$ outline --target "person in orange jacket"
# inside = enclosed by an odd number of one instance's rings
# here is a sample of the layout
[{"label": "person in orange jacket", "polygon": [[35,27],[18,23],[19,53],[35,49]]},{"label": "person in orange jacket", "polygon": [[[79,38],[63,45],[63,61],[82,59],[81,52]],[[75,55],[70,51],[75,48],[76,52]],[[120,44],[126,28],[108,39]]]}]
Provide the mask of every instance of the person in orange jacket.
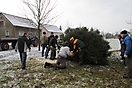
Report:
[{"label": "person in orange jacket", "polygon": [[76,38],[72,37],[71,36],[70,41],[73,45],[73,51],[70,52],[73,53],[74,53],[78,51],[79,53],[79,66],[83,65],[84,55],[86,48],[86,46],[84,42],[79,39],[74,39]]}]

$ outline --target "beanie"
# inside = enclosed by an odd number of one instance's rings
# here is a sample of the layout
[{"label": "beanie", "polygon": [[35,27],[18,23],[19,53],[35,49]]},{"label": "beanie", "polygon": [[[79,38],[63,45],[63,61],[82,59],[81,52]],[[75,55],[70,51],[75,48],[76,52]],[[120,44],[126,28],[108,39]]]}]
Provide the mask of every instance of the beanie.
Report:
[{"label": "beanie", "polygon": [[120,35],[121,34],[127,34],[127,32],[128,31],[125,30],[121,31]]},{"label": "beanie", "polygon": [[43,32],[43,34],[46,34],[46,32]]}]

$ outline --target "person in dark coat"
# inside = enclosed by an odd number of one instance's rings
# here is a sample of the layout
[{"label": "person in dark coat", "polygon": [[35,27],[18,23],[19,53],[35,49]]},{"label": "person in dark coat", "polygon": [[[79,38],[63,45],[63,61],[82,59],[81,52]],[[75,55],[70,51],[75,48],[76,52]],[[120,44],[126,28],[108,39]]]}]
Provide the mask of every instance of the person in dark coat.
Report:
[{"label": "person in dark coat", "polygon": [[121,63],[123,60],[123,63],[126,67],[126,63],[124,55],[125,49],[126,48],[125,44],[122,44],[123,39],[122,38],[120,33],[118,36],[118,38],[120,42],[121,50],[120,48],[121,55],[120,53],[121,59]]},{"label": "person in dark coat", "polygon": [[73,51],[70,52],[76,53],[74,52],[79,52],[79,66],[80,66],[84,64],[83,59],[84,61],[84,55],[86,48],[85,50],[86,46],[85,43],[79,39],[77,39],[73,37],[71,37],[70,40],[73,45]]},{"label": "person in dark coat", "polygon": [[132,78],[132,39],[128,34],[126,30],[125,30],[120,33],[122,38],[122,44],[125,44],[126,47],[124,52],[124,56],[126,60],[127,71],[124,75],[123,78]]},{"label": "person in dark coat", "polygon": [[29,40],[27,39],[28,35],[28,33],[24,33],[24,35],[18,39],[18,40],[15,47],[15,51],[17,52],[17,48],[19,52],[22,65],[23,66],[21,66],[23,70],[24,68],[25,70],[26,66],[27,52],[26,54],[27,50],[28,47],[29,51],[31,50]]},{"label": "person in dark coat", "polygon": [[55,59],[56,55],[56,44],[58,48],[57,38],[58,40],[58,35],[56,35],[56,36],[51,38],[49,42],[49,44],[51,52],[50,59],[53,60]]},{"label": "person in dark coat", "polygon": [[46,50],[45,54],[45,58],[47,58],[49,53],[50,49],[49,43],[51,38],[54,37],[54,33],[52,31],[49,37],[48,36],[48,41]]}]

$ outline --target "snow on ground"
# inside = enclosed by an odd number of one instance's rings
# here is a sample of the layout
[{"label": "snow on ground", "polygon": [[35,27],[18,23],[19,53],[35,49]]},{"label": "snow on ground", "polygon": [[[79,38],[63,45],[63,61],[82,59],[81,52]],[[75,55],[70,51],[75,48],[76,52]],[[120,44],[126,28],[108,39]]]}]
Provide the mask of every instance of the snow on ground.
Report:
[{"label": "snow on ground", "polygon": [[[19,59],[20,61],[19,56],[19,52],[15,52],[15,50],[9,50],[7,51],[0,51],[0,61],[3,60],[15,60]],[[44,58],[42,57],[41,56],[41,51],[42,50],[38,51],[38,47],[31,47],[31,52],[27,52],[27,58],[31,59],[34,58]],[[117,39],[109,39],[106,41],[110,42],[110,45],[112,49],[120,49],[119,42]],[[49,53],[50,55],[50,52]],[[48,56],[48,58],[49,58],[49,57]]]},{"label": "snow on ground", "polygon": [[[15,50],[9,50],[7,51],[0,51],[0,61],[3,60],[15,60],[19,59],[19,52],[15,52]],[[45,57],[41,57],[41,51],[42,50],[38,51],[38,47],[31,47],[31,51],[29,52],[27,49],[27,58],[31,59],[36,58],[43,58]],[[48,53],[50,54],[50,52]],[[46,50],[46,49],[45,48],[45,50]],[[57,52],[58,52],[58,51],[57,50]],[[50,56],[51,55],[49,55],[49,56]],[[49,57],[48,56],[48,58],[49,58]]]},{"label": "snow on ground", "polygon": [[[6,51],[0,51],[0,70],[5,69],[6,69],[12,65],[8,64],[7,63],[13,60],[20,60],[19,52],[17,52],[14,50],[10,50]],[[57,60],[52,60],[46,59],[43,57],[41,57],[41,51],[42,50],[38,51],[38,47],[31,47],[31,51],[30,52],[27,50],[28,51],[27,54],[27,60],[36,59],[42,63],[45,63],[47,61],[53,63]],[[50,55],[50,52],[49,53]]]},{"label": "snow on ground", "polygon": [[[9,67],[11,65],[9,64],[5,64],[11,61],[12,60],[20,60],[19,53],[20,52],[15,52],[15,50],[10,50],[6,51],[0,51],[0,69],[5,69]],[[31,47],[31,52],[28,51],[27,53],[27,57],[28,59],[26,60],[35,59],[36,59],[42,63],[46,62],[44,61],[56,62],[53,60],[46,59],[43,57],[41,57],[41,51],[42,50],[38,51],[38,47]],[[119,45],[118,40],[111,39],[109,40],[111,47],[112,45],[115,46],[111,48],[113,49],[119,49]],[[117,57],[119,57],[119,54],[117,54]],[[49,55],[50,57],[50,53],[49,51]],[[113,55],[116,56],[116,54]]]},{"label": "snow on ground", "polygon": [[[15,52],[15,50],[9,50],[7,51],[1,51],[0,54],[0,60],[15,60],[19,59],[19,52]],[[38,51],[38,47],[32,47],[31,50],[31,52],[28,51],[27,54],[27,58],[29,58],[40,57],[41,55],[41,51]]]}]

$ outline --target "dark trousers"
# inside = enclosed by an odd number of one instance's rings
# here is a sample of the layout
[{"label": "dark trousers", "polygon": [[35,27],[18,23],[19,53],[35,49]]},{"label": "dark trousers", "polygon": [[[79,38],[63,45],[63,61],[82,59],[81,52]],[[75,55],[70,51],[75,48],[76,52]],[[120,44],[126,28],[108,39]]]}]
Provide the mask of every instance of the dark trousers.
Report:
[{"label": "dark trousers", "polygon": [[66,67],[66,59],[64,58],[61,58],[57,59],[56,65],[57,63],[57,68],[61,69],[65,69]]},{"label": "dark trousers", "polygon": [[26,63],[27,53],[25,52],[19,52],[20,54],[21,64],[22,64],[21,68],[24,69],[26,68]]},{"label": "dark trousers", "polygon": [[44,52],[46,45],[44,44],[40,45],[42,46],[42,58],[44,56]]},{"label": "dark trousers", "polygon": [[50,46],[49,45],[46,49],[45,56],[46,59],[50,50]]},{"label": "dark trousers", "polygon": [[132,77],[132,57],[130,58],[125,58],[126,60],[127,71],[127,75],[130,77]]},{"label": "dark trousers", "polygon": [[65,69],[66,67],[66,59],[62,57],[58,58],[56,63],[50,63],[46,62],[46,66],[55,67],[57,69]]},{"label": "dark trousers", "polygon": [[79,65],[83,65],[84,58],[85,48],[83,48],[79,50]]},{"label": "dark trousers", "polygon": [[123,63],[126,67],[126,60],[124,56],[125,55],[121,56],[122,61],[123,59]]},{"label": "dark trousers", "polygon": [[50,59],[55,59],[56,55],[56,47],[50,47],[51,51]]}]

